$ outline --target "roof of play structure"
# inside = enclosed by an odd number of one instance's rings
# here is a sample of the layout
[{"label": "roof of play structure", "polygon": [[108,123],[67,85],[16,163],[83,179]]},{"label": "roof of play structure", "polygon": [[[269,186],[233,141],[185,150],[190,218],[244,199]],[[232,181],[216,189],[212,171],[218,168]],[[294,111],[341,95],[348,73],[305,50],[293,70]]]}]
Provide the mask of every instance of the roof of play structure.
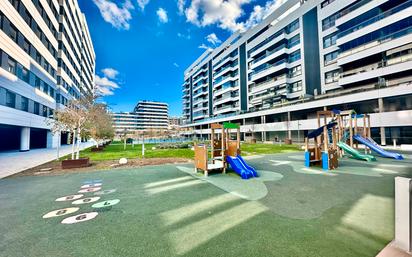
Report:
[{"label": "roof of play structure", "polygon": [[238,124],[228,122],[224,122],[223,125],[224,128],[227,129],[236,129],[240,128],[240,125]]}]

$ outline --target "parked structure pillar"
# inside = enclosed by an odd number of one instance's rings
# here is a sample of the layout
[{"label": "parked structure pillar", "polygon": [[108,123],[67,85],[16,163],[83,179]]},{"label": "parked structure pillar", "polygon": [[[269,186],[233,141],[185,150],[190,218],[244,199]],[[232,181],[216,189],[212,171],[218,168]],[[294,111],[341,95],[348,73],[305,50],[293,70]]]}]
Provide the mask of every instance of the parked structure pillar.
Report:
[{"label": "parked structure pillar", "polygon": [[412,225],[411,220],[412,216],[411,211],[412,204],[411,203],[412,179],[408,178],[400,177],[396,177],[395,180],[395,238],[394,242],[397,247],[407,252],[412,252]]},{"label": "parked structure pillar", "polygon": [[22,152],[31,150],[30,149],[30,127],[23,127],[21,128],[20,145],[20,151]]},{"label": "parked structure pillar", "polygon": [[[261,133],[262,142],[265,142],[266,140],[266,131],[263,130]],[[266,123],[266,121],[265,116],[261,116],[261,123],[262,125]],[[264,130],[264,126],[262,126],[263,128]]]},{"label": "parked structure pillar", "polygon": [[289,110],[287,113],[287,121],[288,135],[288,139],[292,139],[292,132],[290,127],[291,123],[290,125],[291,121],[291,115]]},{"label": "parked structure pillar", "polygon": [[[385,127],[382,127],[381,125],[380,129],[381,145],[386,145],[386,136]],[[384,107],[383,98],[379,98],[378,101],[378,103],[379,113],[383,113],[384,111]]]},{"label": "parked structure pillar", "polygon": [[47,148],[56,148],[60,142],[59,137],[59,133],[54,134],[50,131],[47,131]]}]

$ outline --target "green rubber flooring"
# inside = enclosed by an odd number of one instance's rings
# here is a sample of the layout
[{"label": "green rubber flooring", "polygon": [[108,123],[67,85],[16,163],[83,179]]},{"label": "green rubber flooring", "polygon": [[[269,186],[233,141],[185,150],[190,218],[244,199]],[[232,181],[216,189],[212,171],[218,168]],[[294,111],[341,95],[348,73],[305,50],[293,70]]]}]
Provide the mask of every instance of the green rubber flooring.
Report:
[{"label": "green rubber flooring", "polygon": [[[245,160],[262,173],[262,177],[253,181],[243,181],[233,173],[212,175],[206,179],[198,174],[192,174],[194,168],[189,165],[166,165],[124,170],[101,171],[54,176],[19,177],[0,180],[0,256],[14,257],[31,256],[240,256],[375,256],[394,236],[394,176],[412,177],[412,159],[401,161],[379,158],[377,162],[370,163],[349,159],[341,160],[339,169],[332,172],[324,172],[317,168],[304,168],[303,153],[251,156]],[[86,192],[83,197],[101,197],[77,206],[70,201],[54,201],[58,198],[78,193],[81,186],[91,182],[102,183],[100,191],[109,190],[102,193]],[[51,211],[78,206],[78,212],[44,219],[43,215]],[[76,224],[61,224],[63,220],[83,213]],[[115,203],[120,200],[117,204],[103,208],[92,208],[94,204],[101,202]]]}]

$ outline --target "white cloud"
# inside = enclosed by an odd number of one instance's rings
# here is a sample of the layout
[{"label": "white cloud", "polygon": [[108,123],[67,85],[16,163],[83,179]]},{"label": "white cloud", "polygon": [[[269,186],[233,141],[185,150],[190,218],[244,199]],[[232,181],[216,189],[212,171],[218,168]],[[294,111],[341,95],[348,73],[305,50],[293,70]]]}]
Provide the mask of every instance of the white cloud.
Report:
[{"label": "white cloud", "polygon": [[212,51],[213,49],[210,47],[204,44],[202,44],[197,48],[208,50],[208,51]]},{"label": "white cloud", "polygon": [[130,11],[134,8],[130,0],[126,0],[120,7],[115,3],[109,0],[93,0],[93,1],[99,9],[102,16],[105,21],[109,23],[114,27],[118,29],[122,29],[127,30],[131,27],[129,23],[132,18]]},{"label": "white cloud", "polygon": [[207,41],[215,46],[218,44],[220,44],[222,41],[217,37],[215,33],[212,33],[205,37]]},{"label": "white cloud", "polygon": [[179,64],[178,65],[175,61],[173,64],[176,68],[179,68],[180,67]]},{"label": "white cloud", "polygon": [[111,68],[104,68],[106,69],[102,69],[103,77],[101,77],[98,75],[96,75],[95,80],[95,92],[100,96],[107,96],[112,95],[114,94],[114,90],[120,88],[116,80],[115,79],[119,72]]},{"label": "white cloud", "polygon": [[221,28],[234,32],[234,31],[243,30],[244,28],[242,23],[238,23],[237,20],[239,18],[244,14],[242,6],[251,2],[251,0],[192,0],[191,4],[185,11],[187,21],[202,27],[210,25],[215,24]]},{"label": "white cloud", "polygon": [[158,17],[160,22],[165,23],[169,22],[168,21],[168,16],[166,10],[162,9],[164,8],[159,8],[156,12],[156,13]]},{"label": "white cloud", "polygon": [[144,10],[146,5],[149,4],[150,0],[137,0],[137,2],[142,11]]},{"label": "white cloud", "polygon": [[186,4],[185,0],[178,0],[177,4],[179,13],[179,15],[183,15],[184,14],[185,2]]},{"label": "white cloud", "polygon": [[191,38],[191,37],[189,30],[187,34],[185,34],[178,32],[177,35],[179,38],[182,38],[190,40]]},{"label": "white cloud", "polygon": [[118,71],[112,68],[106,68],[102,70],[102,72],[105,76],[106,77],[111,79],[115,79],[116,77],[119,73]]},{"label": "white cloud", "polygon": [[264,19],[268,16],[281,5],[285,2],[287,1],[285,0],[273,0],[266,2],[265,6],[255,5],[252,12],[247,20],[243,23],[243,27],[248,28],[254,27],[254,26],[258,24]]}]

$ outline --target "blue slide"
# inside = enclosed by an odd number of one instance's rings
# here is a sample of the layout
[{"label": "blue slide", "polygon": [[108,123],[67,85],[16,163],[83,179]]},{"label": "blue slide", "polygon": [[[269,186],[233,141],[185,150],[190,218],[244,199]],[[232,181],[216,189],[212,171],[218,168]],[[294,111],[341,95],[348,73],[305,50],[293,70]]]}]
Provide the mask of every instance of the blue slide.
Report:
[{"label": "blue slide", "polygon": [[391,158],[393,158],[397,160],[402,160],[404,159],[403,156],[397,153],[387,151],[382,148],[372,140],[363,137],[358,134],[357,134],[353,136],[354,139],[370,148],[372,150],[384,157]]},{"label": "blue slide", "polygon": [[231,168],[238,174],[240,175],[242,179],[248,179],[252,177],[257,177],[258,175],[255,169],[246,164],[242,157],[239,154],[237,157],[233,157],[229,156],[226,157],[226,161],[230,164]]}]

